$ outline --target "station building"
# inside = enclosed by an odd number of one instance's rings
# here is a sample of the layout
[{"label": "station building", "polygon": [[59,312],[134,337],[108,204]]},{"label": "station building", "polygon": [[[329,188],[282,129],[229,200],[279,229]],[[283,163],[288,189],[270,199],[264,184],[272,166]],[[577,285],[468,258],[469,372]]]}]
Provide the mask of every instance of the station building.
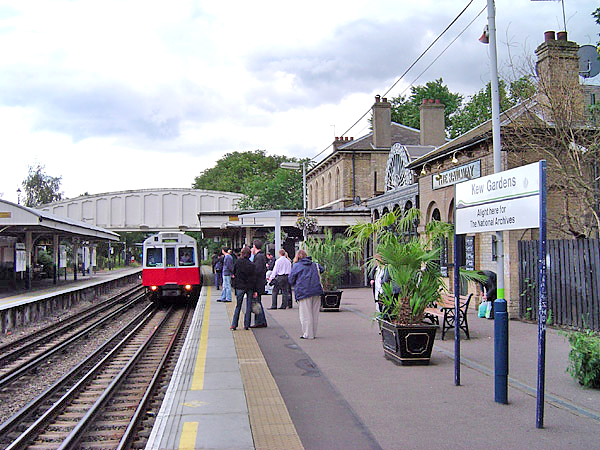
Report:
[{"label": "station building", "polygon": [[[418,231],[424,232],[426,224],[433,219],[452,223],[454,215],[454,185],[459,182],[494,174],[492,135],[492,124],[490,120],[451,141],[446,141],[444,129],[444,107],[433,99],[424,102],[420,109],[421,131],[391,123],[391,104],[377,96],[373,108],[373,132],[358,139],[336,139],[333,152],[307,173],[308,201],[310,208],[322,211],[369,209],[373,221],[392,209],[418,207],[422,218]],[[566,32],[547,32],[543,43],[536,49],[539,84],[547,90],[501,114],[502,171],[544,159],[544,153],[526,140],[538,129],[555,130],[559,127],[553,102],[562,101],[575,116],[571,125],[576,129],[589,129],[589,120],[583,123],[579,118],[600,93],[600,86],[579,85],[578,45],[567,40]],[[573,194],[559,187],[564,183],[554,161],[548,161],[548,239],[577,238],[576,224],[570,223],[569,217],[583,217],[589,214]],[[504,252],[505,296],[511,317],[517,317],[520,309],[518,241],[538,238],[538,229],[504,232]],[[458,250],[466,267],[470,269],[496,271],[498,251],[494,232],[461,236]],[[445,242],[440,263],[449,287],[452,287],[454,252],[451,242]],[[573,145],[583,149],[590,143],[585,131],[574,136]],[[462,293],[474,292],[476,305],[482,296],[481,288],[473,284],[461,287]]]}]

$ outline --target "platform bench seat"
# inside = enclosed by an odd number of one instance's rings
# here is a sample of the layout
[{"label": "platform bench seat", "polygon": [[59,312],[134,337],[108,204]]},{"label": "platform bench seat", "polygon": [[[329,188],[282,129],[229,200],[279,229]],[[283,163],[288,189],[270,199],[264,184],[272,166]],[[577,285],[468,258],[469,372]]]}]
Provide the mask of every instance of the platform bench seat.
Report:
[{"label": "platform bench seat", "polygon": [[[453,294],[443,293],[441,295],[441,302],[425,309],[424,320],[428,320],[432,324],[439,324],[440,318],[442,321],[442,340],[443,340],[448,329],[454,328],[455,324],[455,302]],[[460,296],[459,302],[460,316],[459,326],[465,333],[467,339],[470,339],[467,316],[469,303],[473,295],[472,293],[468,296]]]}]

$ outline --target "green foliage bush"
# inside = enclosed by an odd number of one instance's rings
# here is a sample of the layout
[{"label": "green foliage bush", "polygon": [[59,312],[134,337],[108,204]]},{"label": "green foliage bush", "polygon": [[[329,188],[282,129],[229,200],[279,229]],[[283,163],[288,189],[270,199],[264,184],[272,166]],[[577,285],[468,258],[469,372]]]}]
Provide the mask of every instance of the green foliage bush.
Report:
[{"label": "green foliage bush", "polygon": [[571,350],[569,354],[569,364],[567,371],[582,385],[591,388],[600,388],[600,337],[590,330],[582,332],[577,331],[568,334],[568,339],[571,346]]},{"label": "green foliage bush", "polygon": [[361,269],[353,264],[360,252],[360,247],[353,246],[352,242],[348,239],[338,236],[333,236],[331,230],[327,229],[324,234],[324,238],[314,237],[309,237],[305,243],[308,254],[312,259],[323,267],[324,271],[321,275],[321,280],[324,290],[329,291],[337,290],[342,280],[343,275],[348,271],[355,273]]}]

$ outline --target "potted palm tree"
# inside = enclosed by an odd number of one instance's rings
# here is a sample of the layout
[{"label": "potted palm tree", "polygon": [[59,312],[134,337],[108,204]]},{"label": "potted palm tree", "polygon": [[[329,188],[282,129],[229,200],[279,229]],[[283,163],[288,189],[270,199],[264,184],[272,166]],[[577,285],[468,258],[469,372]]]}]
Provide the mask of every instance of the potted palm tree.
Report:
[{"label": "potted palm tree", "polygon": [[[371,237],[375,238],[375,251],[385,268],[386,273],[382,287],[383,293],[380,297],[382,308],[377,318],[380,324],[384,355],[399,365],[429,364],[437,326],[422,323],[425,309],[439,301],[441,294],[446,288],[439,266],[440,247],[438,244],[440,237],[447,236],[452,232],[452,225],[434,220],[426,226],[426,236],[419,236],[414,232],[420,216],[419,210],[414,208],[404,212],[394,211],[386,214],[373,223],[353,225],[349,230],[349,234],[356,247],[361,248],[365,241]],[[477,279],[477,274],[464,272],[460,274],[466,280]]]},{"label": "potted palm tree", "polygon": [[321,297],[321,311],[339,311],[341,300],[342,292],[339,288],[343,276],[347,271],[354,272],[360,270],[354,263],[355,259],[358,254],[359,250],[353,246],[349,239],[339,236],[333,236],[331,230],[327,229],[324,234],[324,238],[314,237],[310,237],[306,240],[305,245],[308,253],[314,261],[320,264],[324,270],[321,274],[321,281],[324,292]]}]

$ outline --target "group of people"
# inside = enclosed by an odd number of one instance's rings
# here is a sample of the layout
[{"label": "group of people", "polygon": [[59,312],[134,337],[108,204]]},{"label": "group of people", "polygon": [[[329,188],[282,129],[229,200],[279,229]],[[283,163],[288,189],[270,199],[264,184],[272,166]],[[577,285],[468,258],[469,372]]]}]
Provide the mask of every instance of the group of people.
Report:
[{"label": "group of people", "polygon": [[[323,290],[320,280],[320,274],[324,269],[312,260],[302,248],[297,253],[292,263],[284,249],[279,250],[277,259],[272,253],[266,256],[262,250],[263,242],[257,238],[250,247],[245,246],[241,251],[239,257],[235,259],[230,249],[222,248],[221,264],[215,264],[215,279],[218,287],[217,267],[220,269],[223,287],[219,302],[232,302],[232,290],[235,290],[236,305],[230,330],[237,330],[239,319],[245,299],[244,320],[243,318],[244,329],[267,327],[267,321],[260,297],[265,293],[266,283],[273,284],[272,302],[270,309],[281,309],[292,308],[292,287],[299,306],[299,316],[302,329],[301,339],[315,339],[320,308],[320,300]],[[281,307],[277,308],[277,297],[281,291],[282,297]],[[251,324],[252,313],[255,317],[254,324]]]}]

